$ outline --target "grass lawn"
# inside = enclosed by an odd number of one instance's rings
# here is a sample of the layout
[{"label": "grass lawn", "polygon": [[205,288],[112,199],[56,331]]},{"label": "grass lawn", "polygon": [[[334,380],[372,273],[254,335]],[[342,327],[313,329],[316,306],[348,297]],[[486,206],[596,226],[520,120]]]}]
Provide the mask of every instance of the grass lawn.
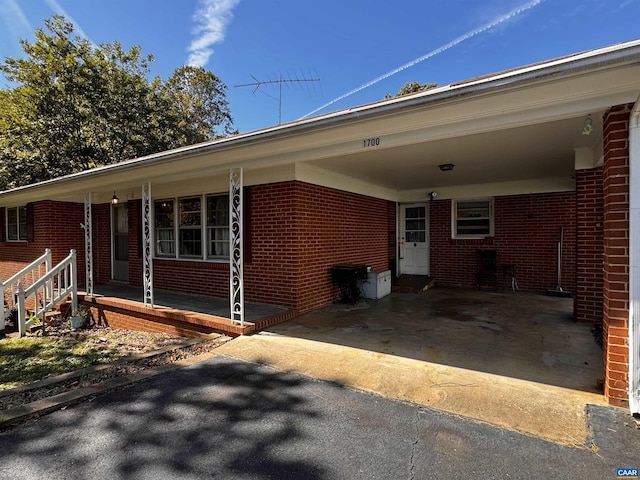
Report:
[{"label": "grass lawn", "polygon": [[0,391],[30,383],[41,379],[82,368],[91,365],[111,362],[127,354],[116,349],[106,346],[98,349],[80,340],[72,338],[24,337],[22,338],[7,338],[0,341]]}]

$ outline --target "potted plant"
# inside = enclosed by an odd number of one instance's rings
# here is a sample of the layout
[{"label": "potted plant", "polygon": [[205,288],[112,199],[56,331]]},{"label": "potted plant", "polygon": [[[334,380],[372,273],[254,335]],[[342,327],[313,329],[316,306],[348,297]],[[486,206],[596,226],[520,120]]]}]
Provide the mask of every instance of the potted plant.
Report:
[{"label": "potted plant", "polygon": [[83,309],[79,309],[72,311],[70,317],[70,324],[72,329],[75,330],[80,329],[84,327],[88,316],[88,311]]},{"label": "potted plant", "polygon": [[16,326],[18,321],[18,308],[14,306],[9,310],[9,314],[5,317],[8,322],[14,326]]}]

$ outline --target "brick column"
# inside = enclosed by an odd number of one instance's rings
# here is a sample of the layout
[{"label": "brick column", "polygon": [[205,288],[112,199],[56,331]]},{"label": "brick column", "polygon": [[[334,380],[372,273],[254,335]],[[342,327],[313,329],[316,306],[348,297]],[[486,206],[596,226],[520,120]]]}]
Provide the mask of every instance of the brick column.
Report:
[{"label": "brick column", "polygon": [[628,335],[629,305],[629,122],[631,105],[614,106],[606,112],[604,118],[604,162],[603,181],[604,209],[604,241],[603,312],[605,387],[605,397],[610,404],[628,407],[628,383],[629,361]]},{"label": "brick column", "polygon": [[604,220],[603,203],[603,167],[576,171],[576,237],[577,242],[576,263],[576,320],[601,325],[603,314],[603,224]]}]

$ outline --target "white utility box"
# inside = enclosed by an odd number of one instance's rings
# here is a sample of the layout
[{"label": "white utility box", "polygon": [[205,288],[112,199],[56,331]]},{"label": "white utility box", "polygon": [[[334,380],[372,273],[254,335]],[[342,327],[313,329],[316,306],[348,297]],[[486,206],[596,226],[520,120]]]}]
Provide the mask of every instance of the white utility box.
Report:
[{"label": "white utility box", "polygon": [[361,280],[360,285],[364,298],[369,299],[379,299],[390,294],[391,292],[391,270],[374,270],[367,273],[367,280]]}]

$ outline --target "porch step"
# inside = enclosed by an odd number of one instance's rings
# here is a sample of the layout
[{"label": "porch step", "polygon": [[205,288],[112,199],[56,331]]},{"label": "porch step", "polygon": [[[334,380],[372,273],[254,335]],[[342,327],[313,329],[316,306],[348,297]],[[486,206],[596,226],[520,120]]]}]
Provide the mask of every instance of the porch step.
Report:
[{"label": "porch step", "polygon": [[254,331],[256,332],[271,326],[291,320],[299,315],[298,311],[294,310],[288,310],[286,311],[258,319],[254,324]]},{"label": "porch step", "polygon": [[[46,311],[44,315],[44,319],[43,319],[46,324],[46,322],[55,321],[61,319],[62,315],[59,308],[59,305],[55,305],[52,310]],[[34,313],[34,311],[30,309],[27,309],[27,316]]]},{"label": "porch step", "polygon": [[246,322],[242,327],[233,323],[230,319],[201,313],[160,306],[150,307],[140,302],[113,297],[85,296],[79,293],[79,303],[85,308],[90,309],[93,320],[98,324],[110,326],[116,328],[156,332],[163,332],[190,337],[194,337],[211,333],[220,333],[232,336],[246,335],[256,330],[253,322]]},{"label": "porch step", "polygon": [[61,320],[62,316],[61,312],[58,310],[53,310],[45,313],[45,317],[44,321],[45,323],[55,321]]}]

